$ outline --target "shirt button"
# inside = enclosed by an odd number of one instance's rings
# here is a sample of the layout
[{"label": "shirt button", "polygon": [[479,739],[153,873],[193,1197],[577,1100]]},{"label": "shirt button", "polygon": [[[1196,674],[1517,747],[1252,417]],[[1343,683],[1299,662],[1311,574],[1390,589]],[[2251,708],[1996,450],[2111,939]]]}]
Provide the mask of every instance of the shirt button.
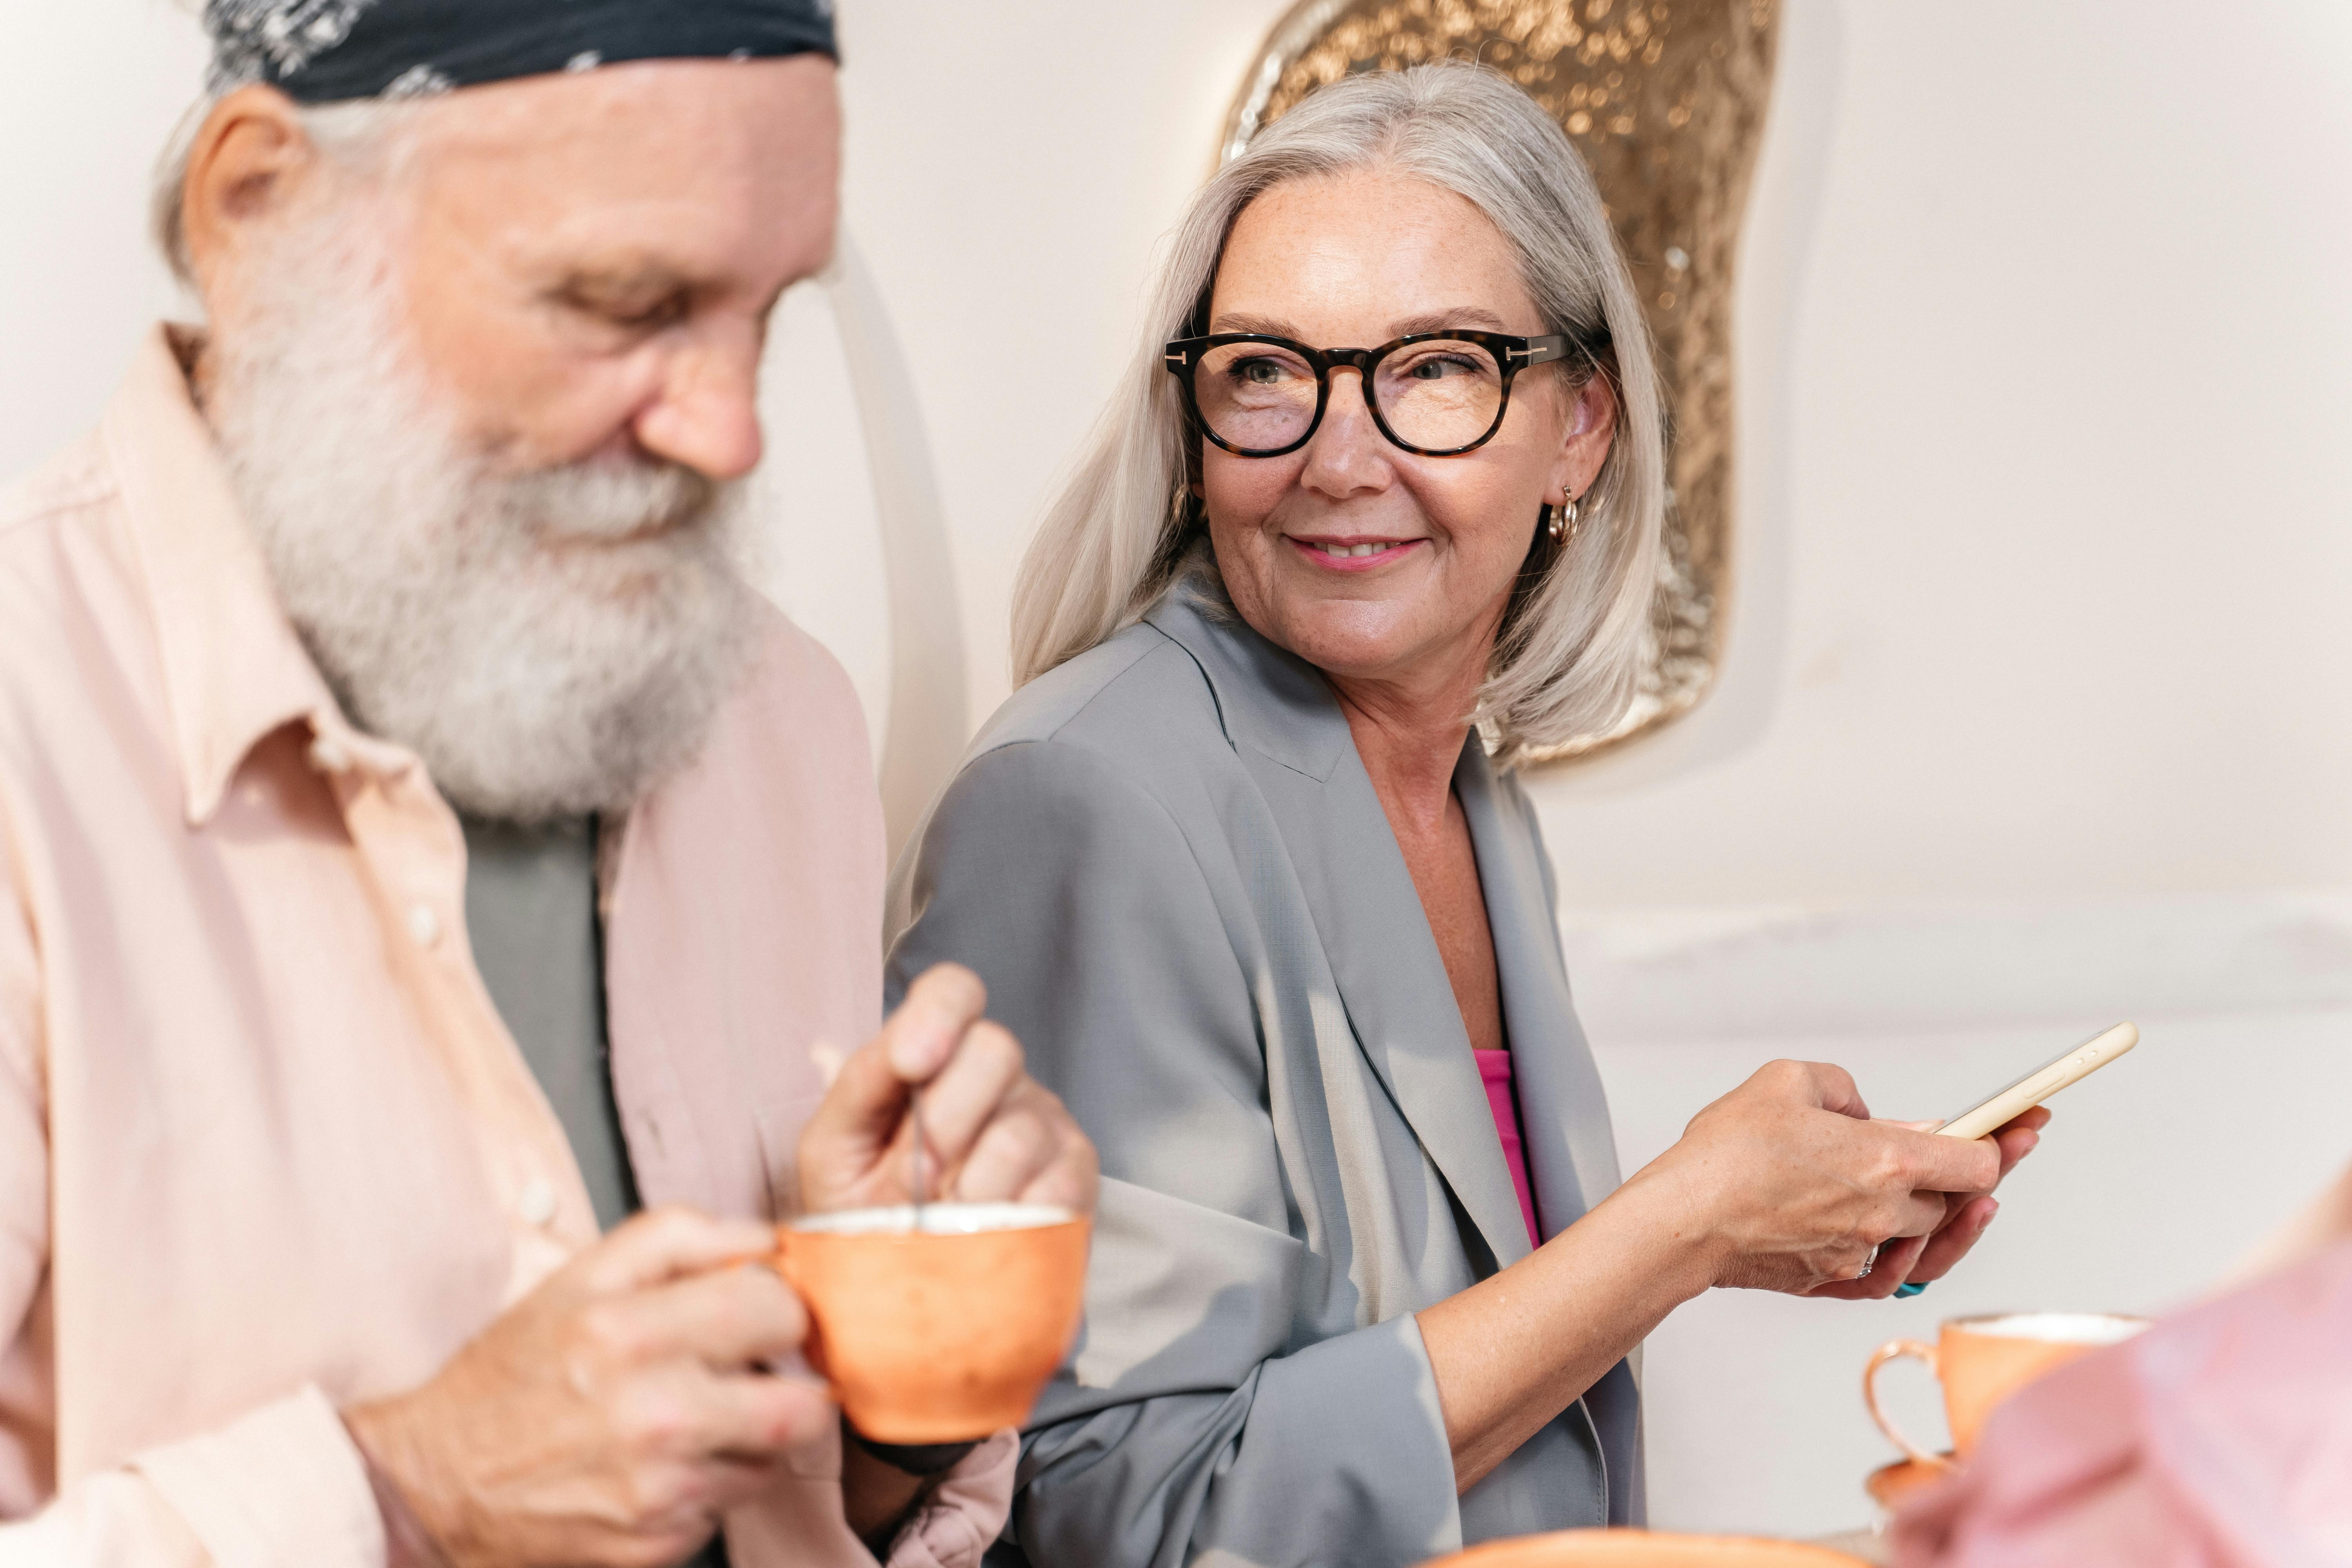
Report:
[{"label": "shirt button", "polygon": [[327,773],[341,773],[352,767],[352,760],[347,748],[331,738],[321,736],[313,741],[309,752],[309,758],[313,767]]},{"label": "shirt button", "polygon": [[545,1179],[532,1178],[523,1186],[519,1196],[519,1213],[525,1223],[534,1226],[544,1226],[554,1217],[557,1206],[557,1196],[551,1185]]},{"label": "shirt button", "polygon": [[425,903],[420,902],[411,906],[406,916],[409,933],[417,945],[429,948],[437,942],[441,931],[441,922],[435,911]]}]

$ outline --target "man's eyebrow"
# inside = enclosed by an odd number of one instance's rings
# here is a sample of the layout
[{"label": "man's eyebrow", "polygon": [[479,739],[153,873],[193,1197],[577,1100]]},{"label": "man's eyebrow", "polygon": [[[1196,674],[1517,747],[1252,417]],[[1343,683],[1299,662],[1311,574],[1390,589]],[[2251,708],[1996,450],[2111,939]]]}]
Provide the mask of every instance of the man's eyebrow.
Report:
[{"label": "man's eyebrow", "polygon": [[694,289],[696,281],[674,268],[659,263],[613,263],[574,267],[561,274],[555,286],[558,292],[590,297],[657,297]]}]

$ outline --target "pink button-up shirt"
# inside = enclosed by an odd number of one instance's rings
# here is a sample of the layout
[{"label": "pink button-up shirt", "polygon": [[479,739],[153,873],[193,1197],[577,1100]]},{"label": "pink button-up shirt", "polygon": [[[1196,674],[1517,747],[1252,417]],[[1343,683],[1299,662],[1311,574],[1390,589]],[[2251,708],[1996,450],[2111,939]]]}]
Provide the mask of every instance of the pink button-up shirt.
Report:
[{"label": "pink button-up shirt", "polygon": [[[165,331],[156,331],[96,434],[0,498],[0,1561],[92,1564],[377,1565],[385,1551],[365,1473],[335,1408],[411,1387],[597,1233],[587,1195],[562,1131],[476,973],[465,928],[463,836],[415,758],[349,725],[283,616]],[[860,711],[842,672],[815,643],[778,616],[753,676],[724,710],[701,755],[632,810],[604,884],[609,1034],[623,1130],[645,1199],[740,1216],[788,1213],[794,1139],[821,1092],[810,1046],[860,1043],[878,1023],[883,837]],[[870,1563],[843,1519],[832,1436],[793,1457],[793,1479],[726,1521],[738,1568]],[[1007,1433],[967,1458],[893,1548],[894,1565],[973,1564],[1006,1513],[1014,1453]]]}]

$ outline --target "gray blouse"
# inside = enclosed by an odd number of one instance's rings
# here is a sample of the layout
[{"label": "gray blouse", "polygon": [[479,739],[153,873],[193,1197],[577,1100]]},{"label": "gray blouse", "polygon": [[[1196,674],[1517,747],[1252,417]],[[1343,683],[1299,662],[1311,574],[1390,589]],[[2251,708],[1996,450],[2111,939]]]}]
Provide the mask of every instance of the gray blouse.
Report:
[{"label": "gray blouse", "polygon": [[[950,958],[976,968],[1037,1077],[1059,1094],[1100,1148],[1105,1175],[1082,1342],[1026,1432],[1013,1515],[991,1563],[1087,1568],[1183,1564],[1407,1564],[1481,1539],[1642,1519],[1638,1393],[1623,1363],[1459,1500],[1432,1371],[1413,1314],[1527,1255],[1530,1246],[1475,1062],[1425,915],[1339,706],[1320,675],[1213,605],[1179,589],[1137,626],[1019,691],[987,726],[894,879],[890,1001],[929,963]],[[1580,1217],[1619,1181],[1602,1089],[1573,1013],[1554,922],[1550,869],[1529,804],[1512,780],[1494,774],[1474,736],[1454,774],[1484,882],[1538,1210],[1549,1236]]]}]

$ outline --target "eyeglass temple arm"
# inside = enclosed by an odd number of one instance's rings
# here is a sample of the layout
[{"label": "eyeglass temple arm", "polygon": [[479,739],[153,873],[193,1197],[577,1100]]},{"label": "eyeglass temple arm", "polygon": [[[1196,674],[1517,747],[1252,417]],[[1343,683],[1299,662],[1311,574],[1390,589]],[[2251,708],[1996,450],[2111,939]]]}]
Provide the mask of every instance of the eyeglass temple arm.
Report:
[{"label": "eyeglass temple arm", "polygon": [[1505,350],[1507,361],[1516,361],[1518,365],[1523,366],[1561,360],[1566,357],[1570,341],[1564,334],[1527,338],[1525,349],[1512,348]]}]

